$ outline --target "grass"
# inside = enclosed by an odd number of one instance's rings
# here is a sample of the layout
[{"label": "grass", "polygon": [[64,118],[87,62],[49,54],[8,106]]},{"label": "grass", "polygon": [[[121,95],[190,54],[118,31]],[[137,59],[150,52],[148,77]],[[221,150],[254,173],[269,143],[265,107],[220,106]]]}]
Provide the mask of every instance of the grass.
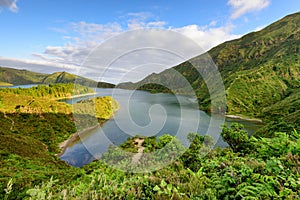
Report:
[{"label": "grass", "polygon": [[[22,199],[26,196],[26,190],[51,178],[60,179],[60,184],[66,184],[77,176],[81,176],[84,170],[68,166],[65,162],[61,161],[55,154],[60,153],[59,144],[67,139],[78,130],[75,123],[72,106],[62,102],[58,102],[46,96],[38,97],[40,92],[44,91],[46,86],[24,90],[16,89],[1,89],[0,94],[0,125],[1,123],[0,136],[0,195],[1,199],[5,197],[6,182],[12,179],[13,183],[12,189],[17,192],[10,194],[10,199]],[[89,113],[81,112],[82,119],[98,118],[106,119],[113,113],[112,108],[117,109],[118,105],[112,98],[106,97],[94,99],[94,106],[99,109],[106,108],[106,110],[101,113],[96,110],[95,115],[91,116]],[[57,94],[64,95],[62,91],[60,92],[53,90]],[[58,89],[66,87],[62,85],[54,88]],[[36,94],[36,96],[25,95],[29,93]],[[83,124],[88,125],[85,120]],[[81,105],[74,105],[80,107]]]},{"label": "grass", "polygon": [[[250,117],[258,117],[267,121],[271,119],[263,110],[272,110],[274,103],[278,106],[284,106],[289,99],[285,100],[287,92],[291,92],[300,87],[300,56],[299,51],[300,33],[299,29],[300,25],[300,12],[288,16],[268,26],[260,31],[247,34],[241,38],[223,43],[208,51],[208,54],[220,72],[225,88],[227,102],[226,108],[212,108],[211,102],[211,98],[221,99],[217,94],[209,94],[204,78],[213,86],[217,88],[222,88],[218,86],[214,86],[215,80],[210,80],[211,74],[211,70],[207,66],[213,67],[213,65],[204,65],[209,57],[204,54],[166,70],[158,74],[151,74],[140,82],[134,83],[121,84],[116,87],[131,88],[140,88],[144,90],[153,92],[167,92],[177,94],[181,94],[187,91],[188,85],[192,87],[196,94],[198,99],[199,108],[205,111],[212,112],[221,112],[225,111],[229,114],[238,114]],[[289,113],[287,117],[283,112],[280,117],[286,117],[287,121],[299,115],[296,113]],[[274,115],[272,121],[278,116]],[[176,75],[175,70],[181,75]],[[299,110],[300,106],[298,106],[295,111]],[[285,106],[280,108],[284,110]]]},{"label": "grass", "polygon": [[12,86],[14,85],[6,82],[1,82],[0,80],[0,86]]},{"label": "grass", "polygon": [[[248,153],[234,152],[230,148],[209,150],[204,157],[198,154],[206,148],[205,137],[199,135],[194,137],[190,146],[182,156],[171,164],[159,170],[146,173],[131,173],[117,170],[108,165],[102,160],[93,162],[83,168],[85,173],[66,184],[61,184],[59,179],[51,179],[27,191],[27,193],[34,199],[38,199],[38,195],[43,195],[50,199],[168,199],[298,199],[300,195],[299,190],[300,181],[299,176],[299,146],[296,144],[299,143],[300,135],[296,132],[289,134],[279,133],[272,138],[248,138],[248,145],[241,148],[247,149]],[[150,139],[142,145],[148,149],[154,151],[161,147],[162,142]],[[120,146],[124,150],[134,151],[134,138],[130,138],[124,144]],[[122,154],[113,150],[108,150],[106,156],[112,159],[119,159]],[[163,135],[166,138],[172,138],[172,136]],[[126,156],[122,159],[132,159]]]}]

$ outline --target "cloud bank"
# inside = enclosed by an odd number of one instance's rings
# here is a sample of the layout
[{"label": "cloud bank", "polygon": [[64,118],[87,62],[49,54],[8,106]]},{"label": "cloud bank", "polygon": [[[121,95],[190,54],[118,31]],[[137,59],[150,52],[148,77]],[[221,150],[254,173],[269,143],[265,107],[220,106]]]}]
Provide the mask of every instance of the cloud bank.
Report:
[{"label": "cloud bank", "polygon": [[231,19],[236,19],[243,15],[247,13],[261,10],[266,7],[269,6],[270,2],[270,0],[229,0],[228,3],[233,9],[233,13],[231,15]]},{"label": "cloud bank", "polygon": [[20,59],[10,58],[0,57],[0,66],[4,67],[8,67],[18,69],[26,69],[37,72],[42,73],[51,73],[61,71],[67,71],[71,73],[76,73],[78,72],[80,68],[79,66],[63,64],[58,63],[54,62],[41,61],[26,59]]},{"label": "cloud bank", "polygon": [[17,4],[17,0],[0,0],[0,9],[7,8],[10,10],[14,12],[17,12],[18,10]]},{"label": "cloud bank", "polygon": [[[241,37],[241,35],[237,35],[232,33],[234,29],[233,20],[238,18],[247,13],[258,11],[269,6],[271,0],[228,0],[227,4],[232,8],[231,14],[223,25],[219,25],[217,21],[211,21],[208,25],[202,26],[195,24],[188,25],[181,27],[170,27],[167,22],[160,20],[151,13],[147,12],[129,13],[124,16],[120,16],[120,21],[106,24],[89,23],[84,21],[70,23],[64,28],[51,28],[51,31],[55,31],[61,34],[66,41],[65,45],[55,46],[48,45],[43,52],[38,52],[32,53],[32,56],[40,61],[32,60],[25,60],[6,58],[0,58],[0,66],[29,69],[40,72],[69,71],[67,72],[76,73],[80,71],[79,75],[83,75],[89,78],[95,79],[94,75],[102,66],[97,62],[98,58],[91,59],[89,56],[97,47],[106,41],[129,31],[147,29],[156,29],[173,31],[192,40],[201,47],[201,52],[207,51],[213,47],[223,42]],[[145,70],[141,71],[127,70],[132,68],[132,63],[128,63],[129,61],[117,63],[114,69],[110,69],[110,73],[106,73],[107,78],[100,81],[106,81],[115,83],[119,77],[123,77],[127,73],[131,72],[130,79],[125,81],[136,81],[154,72],[159,72],[167,68],[172,67],[171,64],[158,59],[157,62],[147,67],[143,64]],[[16,4],[18,0],[0,0],[0,6],[9,8],[11,10],[16,12],[18,8]],[[148,35],[147,39],[152,41],[153,44],[159,44],[164,43],[166,39],[158,34]],[[109,47],[116,50],[121,49],[129,45],[128,41],[120,41]],[[89,58],[89,64],[81,67],[85,70],[80,70],[80,65],[86,64],[86,58]],[[176,40],[173,44],[169,44],[171,48],[177,45]],[[178,64],[178,60],[174,59],[174,65]]]},{"label": "cloud bank", "polygon": [[[200,46],[201,52],[207,51],[213,47],[223,42],[240,37],[239,35],[230,34],[234,26],[229,23],[225,26],[217,26],[217,22],[213,21],[208,25],[204,26],[192,25],[176,28],[167,26],[167,22],[155,19],[155,18],[151,13],[143,12],[141,13],[130,13],[122,17],[126,19],[126,24],[125,26],[115,22],[115,23],[102,24],[88,23],[84,21],[71,23],[70,30],[66,31],[74,34],[71,36],[69,35],[65,37],[68,41],[66,45],[62,46],[47,46],[43,53],[34,53],[33,55],[38,58],[48,62],[55,62],[74,65],[81,65],[92,51],[94,49],[107,40],[117,36],[122,33],[129,32],[134,30],[151,29],[155,28],[161,30],[166,30],[173,31],[193,40],[197,44]],[[147,37],[154,43],[164,43],[167,39],[157,34]],[[121,42],[121,41],[112,48],[120,49],[127,46],[129,42],[125,41]],[[160,71],[173,66],[168,65],[162,65]],[[120,65],[120,71],[126,71],[126,67]],[[144,74],[142,74],[143,77],[149,74],[147,69]],[[170,47],[177,45],[175,41]],[[123,74],[119,74],[120,77]],[[137,77],[141,77],[139,74]]]}]

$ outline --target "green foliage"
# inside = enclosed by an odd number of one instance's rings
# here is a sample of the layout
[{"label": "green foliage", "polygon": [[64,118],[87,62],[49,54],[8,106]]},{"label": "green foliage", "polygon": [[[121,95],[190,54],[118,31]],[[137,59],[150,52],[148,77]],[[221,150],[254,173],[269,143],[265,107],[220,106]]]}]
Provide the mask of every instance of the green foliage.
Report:
[{"label": "green foliage", "polygon": [[[300,25],[300,12],[288,16],[272,24],[261,31],[250,33],[239,39],[223,43],[212,49],[208,52],[221,74],[225,87],[227,106],[226,110],[228,114],[241,114],[251,117],[256,117],[268,120],[274,120],[274,118],[283,117],[292,123],[296,121],[299,125],[300,113],[299,93],[300,81],[300,56],[299,51],[300,33],[299,29]],[[153,92],[171,92],[165,87],[172,88],[172,93],[179,94],[185,94],[187,90],[187,84],[191,85],[197,96],[200,109],[211,112],[224,111],[225,108],[211,108],[211,98],[214,97],[217,102],[218,95],[210,94],[203,79],[210,81],[211,73],[201,65],[207,62],[207,56],[204,54],[157,74],[151,74],[140,82],[119,84],[117,87],[132,89],[139,88]],[[174,74],[175,69],[178,73]]]},{"label": "green foliage", "polygon": [[[134,138],[129,138],[123,143],[119,146],[121,149],[127,152],[137,153],[138,151],[138,147],[135,140],[136,140],[136,137],[132,137]],[[138,139],[140,139],[139,137]]]},{"label": "green foliage", "polygon": [[[211,149],[212,141],[209,137],[190,133],[188,137],[191,143],[188,149],[184,148],[177,138],[169,135],[159,137],[141,138],[143,150],[139,162],[133,162],[133,157],[140,148],[136,142],[135,138],[131,138],[119,147],[112,146],[103,155],[101,160],[93,162],[81,169],[69,167],[53,155],[58,151],[57,144],[76,131],[72,116],[67,113],[53,112],[56,110],[66,112],[72,109],[64,104],[52,104],[53,108],[47,108],[50,98],[66,97],[69,89],[63,86],[55,89],[57,93],[43,86],[30,90],[1,90],[2,102],[0,117],[1,126],[0,133],[0,176],[1,199],[22,199],[26,198],[41,199],[201,199],[300,199],[300,136],[297,130],[299,122],[299,43],[300,12],[285,18],[271,25],[259,32],[249,34],[240,39],[225,43],[216,47],[209,52],[219,68],[226,87],[227,103],[228,112],[260,117],[271,121],[260,134],[249,137],[240,124],[234,124],[230,127],[224,126],[221,135],[230,147]],[[201,101],[199,107],[210,111],[210,98],[203,80],[197,74],[196,68],[186,62],[173,68],[186,77]],[[152,74],[141,83],[162,83],[172,85],[168,80],[172,79],[177,92],[182,94],[188,86],[177,79],[169,69],[159,74]],[[155,167],[160,166],[164,168],[146,173],[135,173],[140,167]],[[145,85],[153,92],[158,92],[166,89],[155,84]],[[104,114],[109,113],[113,103],[111,102],[98,109],[98,113],[104,109]],[[62,80],[74,78],[66,74],[58,74],[57,78]],[[13,76],[1,69],[0,78]],[[168,158],[170,163],[167,167],[164,158]],[[94,105],[98,100],[87,101]],[[20,82],[29,80],[20,77]],[[198,56],[194,61],[202,62]],[[117,170],[111,166],[121,169],[129,172]],[[39,96],[47,96],[43,101]],[[178,158],[178,153],[184,153]]]},{"label": "green foliage", "polygon": [[[262,110],[262,114],[266,119],[271,120],[271,127],[272,126],[276,123],[280,124],[283,123],[279,121],[283,121],[287,124],[294,124],[295,128],[300,131],[299,123],[300,124],[300,94],[300,90],[298,89],[293,89],[288,91],[285,95],[286,97],[281,101],[279,101],[274,104],[267,107]],[[287,127],[285,128],[288,128],[284,130],[280,130],[285,126],[281,127],[278,127],[277,131],[285,131],[289,132],[291,129]],[[270,129],[270,131],[276,131],[276,129]]]},{"label": "green foliage", "polygon": [[166,146],[167,144],[171,143],[174,137],[170,135],[164,134],[166,135],[163,135],[158,138],[159,142],[157,146],[159,147],[157,148],[162,148]]},{"label": "green foliage", "polygon": [[49,84],[68,83],[73,83],[82,85],[92,87],[97,87],[97,82],[90,79],[89,79],[72,74],[65,72],[57,72],[52,74],[51,74],[44,77],[43,78],[41,81],[42,84]]},{"label": "green foliage", "polygon": [[99,123],[101,125],[112,117],[115,112],[119,109],[119,104],[113,98],[108,96],[103,96],[105,97],[98,97],[90,99],[83,100],[78,102],[75,104],[73,104],[73,113],[77,128],[80,131],[96,125]]},{"label": "green foliage", "polygon": [[[233,152],[230,147],[223,149],[216,149],[206,152],[206,156],[203,156],[199,159],[194,158],[193,162],[188,163],[186,159],[195,157],[197,151],[210,144],[211,140],[197,134],[189,134],[189,138],[192,142],[185,154],[171,164],[157,171],[150,172],[146,174],[137,173],[128,173],[114,169],[109,165],[105,165],[101,160],[90,164],[84,167],[86,173],[64,185],[57,183],[50,187],[50,192],[44,192],[46,195],[51,194],[51,199],[161,199],[299,199],[300,195],[300,173],[299,169],[300,159],[300,137],[299,132],[295,131],[290,134],[279,133],[274,135],[274,138],[258,138],[250,137],[249,142],[254,144],[246,155],[239,152]],[[168,135],[161,138],[161,144],[169,144],[173,139]],[[160,146],[154,143],[153,137],[149,139],[144,138],[148,143],[143,146]],[[48,187],[46,182],[35,187],[39,189],[38,191],[46,191]],[[134,145],[132,138],[125,142],[127,150],[130,145]],[[233,125],[234,129],[241,130],[239,125]],[[196,162],[199,166],[191,170]],[[117,152],[111,151],[112,154]]]},{"label": "green foliage", "polygon": [[113,88],[116,86],[114,84],[103,82],[98,82],[97,85],[98,88]]},{"label": "green foliage", "polygon": [[[0,199],[22,199],[29,195],[34,199],[41,199],[51,197],[51,193],[57,188],[56,181],[52,181],[51,177],[55,180],[59,179],[61,184],[65,184],[76,177],[81,176],[84,171],[81,169],[71,167],[59,159],[55,154],[60,153],[59,144],[69,138],[71,134],[75,133],[78,130],[74,123],[74,119],[71,106],[50,98],[57,96],[67,96],[69,91],[74,90],[75,94],[82,94],[90,91],[89,88],[83,86],[70,84],[60,85],[40,86],[29,89],[1,89],[1,102],[4,106],[0,110],[0,122],[1,126],[0,133]],[[115,109],[118,105],[116,101],[108,97],[96,98],[94,106],[100,108]],[[85,113],[80,113],[82,119],[88,119],[93,117]],[[27,190],[43,182],[47,182],[50,178],[50,182],[30,190],[26,193]],[[103,118],[108,116],[101,117],[101,113],[96,112],[95,116]],[[105,112],[112,113],[111,109]],[[85,125],[88,125],[85,120]]]},{"label": "green foliage", "polygon": [[0,86],[14,86],[12,84],[0,81]]},{"label": "green foliage", "polygon": [[26,190],[27,189],[48,179],[52,176],[56,178],[63,177],[59,180],[64,184],[71,178],[82,171],[76,168],[72,169],[53,154],[61,152],[57,145],[67,139],[70,135],[76,131],[76,127],[72,121],[72,115],[54,113],[32,114],[20,113],[6,114],[0,113],[0,122],[1,126],[0,133],[0,176],[0,199],[3,198],[5,194],[4,189],[9,180],[13,177],[13,182],[12,191],[9,195],[9,199],[20,199],[24,198]]},{"label": "green foliage", "polygon": [[202,136],[196,133],[189,133],[187,138],[190,142],[191,143],[189,147],[181,157],[181,159],[183,162],[184,166],[194,171],[198,171],[199,170],[201,166],[201,162],[203,158],[204,157],[208,154],[211,149],[213,145],[213,139],[209,136]]},{"label": "green foliage", "polygon": [[58,72],[51,74],[45,74],[33,72],[25,70],[21,70],[9,68],[0,67],[0,85],[3,86],[17,85],[38,84],[47,84],[68,83],[74,83],[87,86],[96,87],[97,87],[97,82],[90,79],[89,79],[72,74],[65,72]]},{"label": "green foliage", "polygon": [[21,85],[28,84],[41,83],[42,78],[47,74],[45,74],[37,73],[25,70],[20,70],[9,68],[0,67],[0,81],[3,82],[15,85]]},{"label": "green foliage", "polygon": [[[258,137],[274,137],[274,134],[277,132],[284,132],[289,133],[293,132],[295,128],[296,128],[298,123],[296,124],[288,122],[282,118],[278,118],[273,121],[270,122],[266,125],[261,128],[255,132],[255,136]],[[299,129],[299,126],[298,127]]]},{"label": "green foliage", "polygon": [[50,181],[48,183],[44,184],[40,187],[38,186],[33,189],[31,189],[27,190],[26,194],[30,195],[31,199],[36,200],[41,200],[50,199],[52,198],[52,194],[51,192],[52,186],[59,180],[53,180],[53,177],[51,177]]},{"label": "green foliage", "polygon": [[142,145],[145,149],[144,148],[144,152],[152,152],[156,150],[157,149],[159,149],[157,141],[155,136],[151,136],[153,137],[148,137],[144,138],[144,141]]},{"label": "green foliage", "polygon": [[0,108],[4,107],[3,106],[3,99],[1,95],[0,96]]},{"label": "green foliage", "polygon": [[225,125],[223,127],[221,134],[222,138],[227,142],[234,152],[240,152],[245,149],[248,145],[248,134],[244,129],[243,131],[244,126],[241,124],[236,123],[232,123],[230,128]]},{"label": "green foliage", "polygon": [[262,138],[258,139],[254,137],[251,138],[251,141],[255,147],[259,157],[264,158],[270,157],[271,156],[275,157],[279,157],[282,155],[286,155],[290,152],[294,155],[300,155],[300,147],[298,141],[299,143],[300,136],[298,132],[294,130],[290,133],[289,134],[280,132],[276,132],[272,138]]},{"label": "green foliage", "polygon": [[[93,90],[87,87],[79,85],[69,84],[61,84],[51,85],[48,86],[44,85],[40,85],[36,87],[28,88],[4,88],[0,89],[0,97],[2,98],[0,102],[0,111],[11,113],[32,113],[36,114],[49,113],[61,113],[70,114],[72,111],[72,107],[69,105],[64,104],[66,103],[56,101],[57,99],[64,98],[69,98],[75,95],[84,95],[87,93],[95,92]],[[100,100],[96,105],[106,102]],[[117,104],[112,101],[113,105]]]},{"label": "green foliage", "polygon": [[[137,136],[132,138],[128,138],[128,140],[119,146],[110,146],[107,152],[103,153],[101,159],[103,161],[109,165],[114,165],[117,169],[136,173],[141,172],[145,169],[158,169],[166,164],[166,162],[171,162],[176,160],[185,150],[184,146],[180,142],[176,137],[166,134],[159,137],[157,142],[154,136],[149,138]],[[142,153],[137,161],[133,159],[137,152],[139,148],[142,148]],[[141,146],[138,145],[139,141],[142,142]]]},{"label": "green foliage", "polygon": [[178,191],[178,189],[171,184],[172,183],[167,184],[164,179],[162,179],[160,185],[156,185],[153,189],[153,190],[155,193],[156,191],[160,198],[167,198],[174,199],[175,197],[180,199],[181,195],[184,195],[184,193],[179,194]]}]

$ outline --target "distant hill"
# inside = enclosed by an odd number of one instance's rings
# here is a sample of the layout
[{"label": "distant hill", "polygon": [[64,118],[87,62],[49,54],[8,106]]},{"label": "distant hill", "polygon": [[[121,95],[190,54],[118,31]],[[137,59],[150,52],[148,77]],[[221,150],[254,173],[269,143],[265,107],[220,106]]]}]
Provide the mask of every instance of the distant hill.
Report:
[{"label": "distant hill", "polygon": [[[226,92],[227,106],[226,110],[228,114],[237,114],[263,118],[284,117],[287,119],[293,119],[300,118],[300,101],[295,97],[299,97],[300,79],[300,12],[287,16],[260,31],[250,33],[238,39],[221,44],[212,49],[208,52],[217,66],[220,72],[225,86]],[[186,85],[181,83],[176,80],[176,76],[172,71],[174,69],[184,76],[189,82],[195,91],[198,97],[200,109],[210,111],[210,96],[202,78],[194,67],[199,68],[203,60],[201,55],[170,69],[168,69],[158,74],[151,74],[142,81],[135,83],[123,83],[116,86],[122,88],[138,88],[154,92],[169,92],[166,88],[152,83],[160,83],[172,85],[176,88],[175,93],[184,93]]]},{"label": "distant hill", "polygon": [[98,88],[113,88],[116,86],[114,84],[103,82],[98,82],[97,85]]},{"label": "distant hill", "polygon": [[33,72],[26,70],[21,70],[9,68],[0,67],[0,82],[8,83],[14,85],[32,84],[37,83],[41,83],[41,80],[48,74],[45,74]]},{"label": "distant hill", "polygon": [[0,67],[0,85],[4,86],[15,85],[38,84],[45,84],[68,83],[75,83],[86,86],[95,87],[111,88],[115,86],[115,85],[108,83],[103,82],[99,82],[99,83],[93,80],[72,74],[65,72],[56,72],[52,74],[46,74],[34,72],[26,70],[22,70],[14,69],[10,68]]},{"label": "distant hill", "polygon": [[79,76],[65,72],[57,72],[52,74],[51,74],[44,77],[41,82],[44,84],[57,83],[67,83],[74,82],[81,85],[90,86],[96,87],[97,86],[97,82],[93,80],[89,79]]}]

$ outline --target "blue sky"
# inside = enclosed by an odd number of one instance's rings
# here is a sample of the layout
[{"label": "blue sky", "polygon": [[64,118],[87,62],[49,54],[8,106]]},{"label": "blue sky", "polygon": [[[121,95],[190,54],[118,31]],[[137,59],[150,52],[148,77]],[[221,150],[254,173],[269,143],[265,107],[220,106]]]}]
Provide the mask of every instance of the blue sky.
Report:
[{"label": "blue sky", "polygon": [[[300,11],[300,0],[213,0],[190,0],[186,1],[178,0],[113,0],[109,1],[91,0],[50,0],[0,0],[0,22],[1,30],[0,45],[0,66],[22,68],[42,72],[66,71],[78,73],[78,68],[87,55],[87,51],[109,38],[130,30],[149,28],[156,28],[175,31],[188,37],[207,50],[225,41],[237,38],[245,34],[259,29],[289,14]],[[110,76],[106,81],[115,82],[114,77]],[[141,73],[140,77],[148,75]]]}]

